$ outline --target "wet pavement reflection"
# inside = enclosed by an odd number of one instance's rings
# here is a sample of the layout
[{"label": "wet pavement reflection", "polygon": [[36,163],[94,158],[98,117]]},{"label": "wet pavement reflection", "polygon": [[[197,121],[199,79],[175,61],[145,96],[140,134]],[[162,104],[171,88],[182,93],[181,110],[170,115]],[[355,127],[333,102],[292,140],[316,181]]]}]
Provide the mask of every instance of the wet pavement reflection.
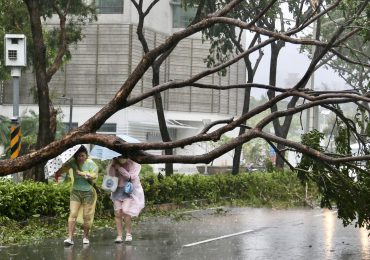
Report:
[{"label": "wet pavement reflection", "polygon": [[173,259],[308,259],[370,259],[370,255],[368,231],[350,226],[344,228],[335,211],[323,209],[306,209],[278,210],[259,208],[223,208],[223,210],[216,209],[189,211],[183,212],[181,217],[175,219],[168,217],[151,218],[139,223],[133,231],[134,241],[130,243],[114,244],[115,234],[114,229],[94,230],[89,245],[82,245],[82,238],[76,237],[74,246],[64,247],[62,242],[64,238],[48,240],[36,245],[4,247],[0,248],[0,259],[108,259],[122,260],[141,259],[160,260]]}]

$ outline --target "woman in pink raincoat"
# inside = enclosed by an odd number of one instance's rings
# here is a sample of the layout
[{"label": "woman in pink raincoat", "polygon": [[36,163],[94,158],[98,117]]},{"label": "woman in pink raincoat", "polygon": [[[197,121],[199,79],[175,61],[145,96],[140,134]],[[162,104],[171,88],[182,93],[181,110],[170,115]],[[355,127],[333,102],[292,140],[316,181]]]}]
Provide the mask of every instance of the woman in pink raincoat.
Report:
[{"label": "woman in pink raincoat", "polygon": [[[143,189],[140,181],[139,174],[141,167],[141,165],[129,159],[126,159],[122,157],[115,157],[109,165],[108,164],[107,173],[111,176],[118,177],[118,185],[117,190],[111,193],[111,198],[113,202],[117,234],[116,243],[120,243],[123,242],[122,237],[123,229],[122,218],[124,220],[126,233],[125,241],[132,241],[132,225],[131,218],[139,215],[139,214],[144,207],[145,202]],[[124,192],[124,186],[129,179],[133,185],[133,192],[129,194]]]}]

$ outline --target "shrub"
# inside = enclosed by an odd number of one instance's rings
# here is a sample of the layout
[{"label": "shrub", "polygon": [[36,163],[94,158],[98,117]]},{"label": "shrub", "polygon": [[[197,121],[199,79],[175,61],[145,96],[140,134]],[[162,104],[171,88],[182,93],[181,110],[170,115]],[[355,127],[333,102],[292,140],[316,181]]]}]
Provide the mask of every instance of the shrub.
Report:
[{"label": "shrub", "polygon": [[[277,203],[287,204],[291,206],[304,205],[305,192],[303,187],[293,173],[289,172],[284,172],[241,174],[235,176],[228,174],[212,176],[198,175],[187,175],[177,174],[159,179],[149,169],[141,181],[145,193],[146,203],[147,206],[164,203],[179,203],[185,201],[192,201],[201,199],[205,199],[211,203],[216,203],[225,198],[244,201],[246,205],[263,205],[272,206]],[[2,216],[15,220],[25,220],[33,216],[50,216],[67,217],[69,210],[69,198],[70,184],[58,184],[52,183],[48,184],[29,181],[16,184],[11,181],[0,181],[0,211]],[[102,191],[98,197],[96,212],[97,216],[112,212],[113,207],[110,198],[110,193]],[[311,192],[315,199],[317,196],[316,190],[311,188]],[[99,176],[97,183],[100,187],[102,176]]]},{"label": "shrub", "polygon": [[65,185],[61,185],[38,183],[30,181],[26,181],[15,185],[12,181],[0,181],[0,211],[3,215],[15,220],[23,220],[35,215],[52,216],[64,216],[66,213],[65,209],[69,207],[69,186]]}]

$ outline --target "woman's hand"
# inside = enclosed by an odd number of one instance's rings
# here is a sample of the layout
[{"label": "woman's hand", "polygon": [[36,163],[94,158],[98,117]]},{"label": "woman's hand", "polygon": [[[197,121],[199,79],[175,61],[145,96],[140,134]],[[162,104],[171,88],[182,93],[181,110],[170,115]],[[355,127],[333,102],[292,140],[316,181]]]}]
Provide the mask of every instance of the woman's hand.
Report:
[{"label": "woman's hand", "polygon": [[124,178],[125,182],[131,181],[129,180],[131,179],[132,181],[133,177],[132,179],[131,174],[127,174],[129,175],[125,175]]},{"label": "woman's hand", "polygon": [[90,172],[82,172],[78,170],[77,169],[77,174],[85,178],[86,179],[91,179],[92,176],[88,173]]}]

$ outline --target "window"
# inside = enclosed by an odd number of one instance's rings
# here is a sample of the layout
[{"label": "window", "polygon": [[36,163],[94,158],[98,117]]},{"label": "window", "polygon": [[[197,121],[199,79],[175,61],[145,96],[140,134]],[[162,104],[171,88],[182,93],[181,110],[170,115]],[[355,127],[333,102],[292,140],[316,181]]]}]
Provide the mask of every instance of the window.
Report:
[{"label": "window", "polygon": [[[146,132],[146,140],[149,142],[162,142],[162,138],[160,133],[159,130],[157,131]],[[170,137],[172,140],[176,140],[176,129],[170,128],[168,130]]]},{"label": "window", "polygon": [[171,2],[173,14],[173,27],[176,28],[183,28],[187,27],[194,17],[195,17],[197,9],[194,7],[187,7],[186,11],[181,5],[181,0],[173,0]]},{"label": "window", "polygon": [[[63,122],[63,127],[65,131],[69,131],[69,127],[70,126],[69,122]],[[71,127],[71,129],[70,130],[75,129],[78,127],[78,123],[76,122],[72,122]]]},{"label": "window", "polygon": [[95,0],[95,4],[97,9],[97,12],[101,14],[122,14],[123,12],[123,0]]},{"label": "window", "polygon": [[108,133],[113,134],[113,133],[115,134],[117,130],[117,125],[114,123],[106,123],[104,124],[99,128],[97,132],[104,133]]}]

